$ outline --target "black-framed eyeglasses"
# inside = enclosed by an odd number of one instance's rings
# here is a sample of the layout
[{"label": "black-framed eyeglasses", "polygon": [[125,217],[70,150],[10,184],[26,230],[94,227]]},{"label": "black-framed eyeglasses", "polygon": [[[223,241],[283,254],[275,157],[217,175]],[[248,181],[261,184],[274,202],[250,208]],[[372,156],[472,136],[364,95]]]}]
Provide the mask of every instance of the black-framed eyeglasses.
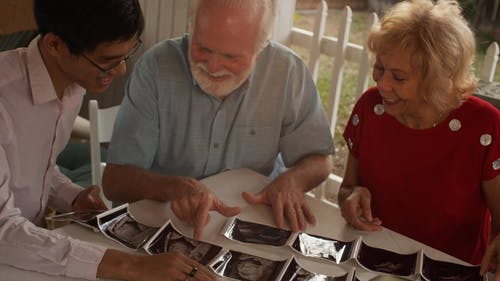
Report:
[{"label": "black-framed eyeglasses", "polygon": [[123,64],[133,56],[141,46],[142,44],[142,40],[138,38],[138,41],[135,47],[126,55],[119,61],[113,64],[112,66],[104,68],[102,67],[87,56],[83,53],[81,54],[83,58],[84,58],[103,73],[108,73],[113,70],[117,67]]}]

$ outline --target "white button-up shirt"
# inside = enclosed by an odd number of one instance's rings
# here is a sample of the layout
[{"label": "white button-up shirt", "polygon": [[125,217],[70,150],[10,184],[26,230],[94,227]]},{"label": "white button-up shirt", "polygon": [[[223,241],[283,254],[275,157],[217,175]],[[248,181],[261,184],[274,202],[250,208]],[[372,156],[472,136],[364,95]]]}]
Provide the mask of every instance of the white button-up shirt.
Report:
[{"label": "white button-up shirt", "polygon": [[103,256],[105,249],[66,237],[38,227],[43,218],[46,207],[50,206],[62,211],[69,211],[74,198],[82,189],[61,174],[56,165],[56,158],[68,142],[74,122],[80,108],[85,90],[81,87],[75,84],[66,89],[62,100],[58,99],[53,85],[38,48],[36,37],[28,47],[0,53],[0,262],[22,268],[54,274],[91,279],[95,279],[98,264]]}]

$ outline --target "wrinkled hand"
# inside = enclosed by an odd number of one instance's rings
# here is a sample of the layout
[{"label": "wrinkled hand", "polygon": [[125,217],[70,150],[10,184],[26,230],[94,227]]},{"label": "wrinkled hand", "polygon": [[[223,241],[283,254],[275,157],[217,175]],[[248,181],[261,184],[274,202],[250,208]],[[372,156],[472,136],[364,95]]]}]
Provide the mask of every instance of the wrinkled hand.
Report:
[{"label": "wrinkled hand", "polygon": [[174,214],[181,220],[194,226],[194,239],[199,240],[201,236],[204,227],[209,221],[209,211],[215,211],[227,217],[235,216],[241,211],[239,207],[230,207],[225,204],[211,192],[200,182],[192,178],[182,178],[182,182],[177,189],[178,191],[174,198],[170,199],[171,208]]},{"label": "wrinkled hand", "polygon": [[287,220],[292,231],[296,232],[300,230],[305,230],[308,222],[314,225],[316,220],[310,208],[306,203],[304,192],[296,185],[289,181],[287,183],[276,180],[259,192],[258,194],[254,195],[247,192],[243,192],[243,196],[246,201],[251,204],[264,204],[271,205],[277,228],[284,228],[284,220]]},{"label": "wrinkled hand", "polygon": [[[177,252],[172,253],[164,253],[155,255],[138,257],[138,261],[134,265],[137,273],[129,280],[138,281],[153,281],[188,280],[192,281],[196,280],[203,281],[209,281],[216,280],[215,274],[210,271],[204,266],[195,261],[188,258],[182,254]],[[188,278],[188,275],[191,271],[195,266],[198,270],[194,276]]]},{"label": "wrinkled hand", "polygon": [[73,211],[103,211],[108,209],[100,197],[100,186],[94,185],[83,190],[77,195],[72,204]]},{"label": "wrinkled hand", "polygon": [[495,269],[495,276],[493,280],[491,281],[500,281],[500,265],[499,261],[500,253],[500,234],[498,235],[497,235],[495,239],[491,242],[486,251],[481,264],[481,275],[485,275],[487,271],[490,266],[494,269]]},{"label": "wrinkled hand", "polygon": [[381,230],[381,220],[377,218],[372,218],[371,205],[371,193],[367,188],[363,187],[355,187],[352,192],[345,200],[340,207],[342,215],[346,221],[354,227],[361,230],[372,231]]}]

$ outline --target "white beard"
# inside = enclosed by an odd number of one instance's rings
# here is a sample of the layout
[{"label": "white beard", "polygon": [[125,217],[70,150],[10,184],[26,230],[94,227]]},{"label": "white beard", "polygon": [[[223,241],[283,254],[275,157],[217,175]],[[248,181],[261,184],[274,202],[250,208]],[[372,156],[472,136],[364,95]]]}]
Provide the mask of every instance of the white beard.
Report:
[{"label": "white beard", "polygon": [[[226,69],[215,73],[210,73],[207,68],[206,63],[202,62],[198,63],[193,63],[189,55],[189,58],[191,71],[195,80],[203,91],[211,95],[216,96],[220,98],[224,98],[232,92],[243,84],[250,74],[253,67],[253,65],[238,75],[235,74]],[[225,81],[215,82],[211,80],[211,77],[220,77],[225,76]]]}]

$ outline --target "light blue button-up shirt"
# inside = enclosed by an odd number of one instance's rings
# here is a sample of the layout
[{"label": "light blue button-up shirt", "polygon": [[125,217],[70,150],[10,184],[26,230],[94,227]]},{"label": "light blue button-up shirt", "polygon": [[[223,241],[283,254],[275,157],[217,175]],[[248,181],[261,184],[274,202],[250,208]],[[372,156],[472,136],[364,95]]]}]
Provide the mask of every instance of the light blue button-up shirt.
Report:
[{"label": "light blue button-up shirt", "polygon": [[300,58],[287,48],[272,41],[258,57],[254,70],[246,82],[223,100],[203,92],[192,77],[187,56],[188,36],[164,41],[149,49],[136,64],[125,89],[125,96],[117,117],[108,154],[108,163],[129,164],[141,168],[165,174],[202,178],[228,169],[249,168],[266,175],[270,174],[280,152],[286,166],[290,166],[303,157],[310,154],[334,154],[333,142],[315,85],[308,70]]}]

